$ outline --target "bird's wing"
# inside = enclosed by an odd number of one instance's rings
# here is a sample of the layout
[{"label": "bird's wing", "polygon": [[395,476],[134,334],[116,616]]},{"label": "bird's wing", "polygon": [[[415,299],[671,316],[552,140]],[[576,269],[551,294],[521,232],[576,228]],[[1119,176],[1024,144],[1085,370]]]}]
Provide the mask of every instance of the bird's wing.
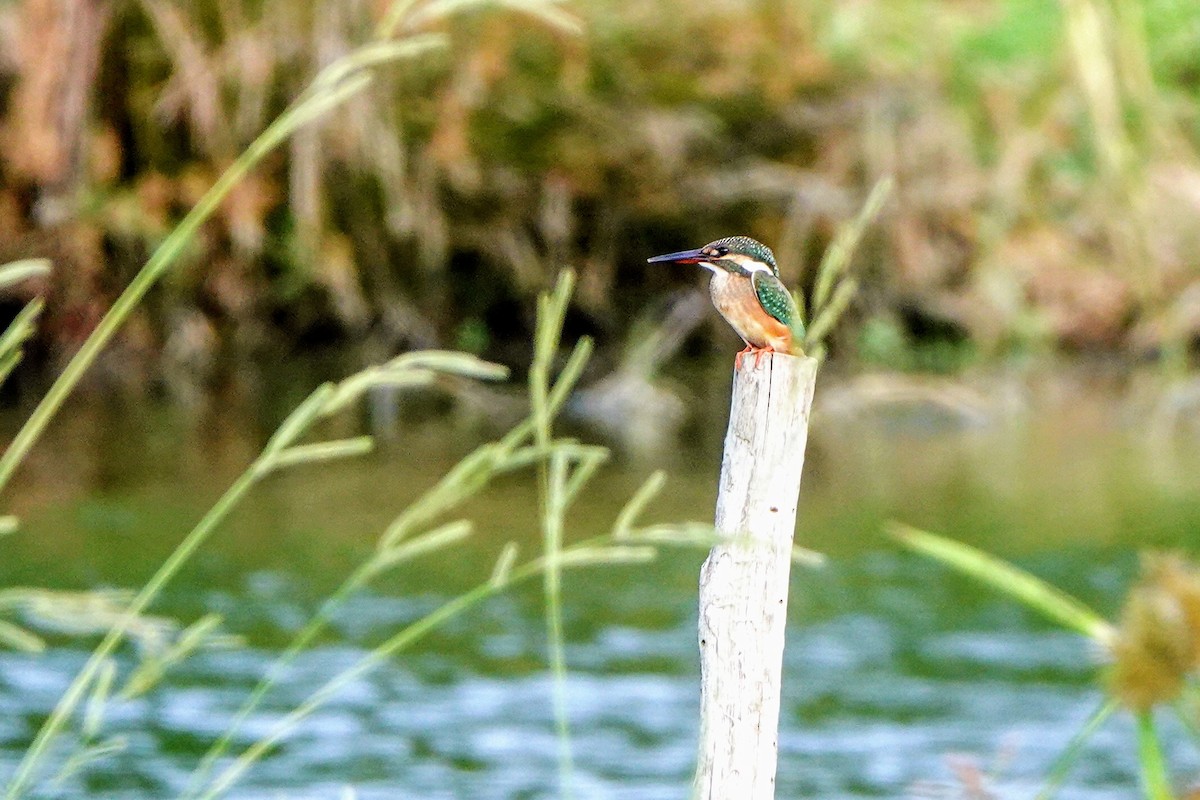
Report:
[{"label": "bird's wing", "polygon": [[804,324],[793,297],[778,277],[767,271],[754,271],[751,275],[752,284],[759,302],[767,313],[792,329],[794,336],[801,339],[804,334]]}]

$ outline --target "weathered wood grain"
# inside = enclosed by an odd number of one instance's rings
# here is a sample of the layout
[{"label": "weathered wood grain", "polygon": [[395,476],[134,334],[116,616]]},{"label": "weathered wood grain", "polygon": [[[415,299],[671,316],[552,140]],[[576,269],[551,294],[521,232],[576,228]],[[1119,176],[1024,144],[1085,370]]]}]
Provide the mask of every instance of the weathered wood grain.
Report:
[{"label": "weathered wood grain", "polygon": [[798,499],[817,364],[813,359],[775,353],[763,356],[758,366],[750,355],[735,376],[729,424],[725,440],[716,513],[716,528],[731,538],[713,548],[701,571],[699,629],[702,681],[700,750],[696,778],[696,796],[713,800],[763,800],[774,797],[782,665],[790,568]]}]

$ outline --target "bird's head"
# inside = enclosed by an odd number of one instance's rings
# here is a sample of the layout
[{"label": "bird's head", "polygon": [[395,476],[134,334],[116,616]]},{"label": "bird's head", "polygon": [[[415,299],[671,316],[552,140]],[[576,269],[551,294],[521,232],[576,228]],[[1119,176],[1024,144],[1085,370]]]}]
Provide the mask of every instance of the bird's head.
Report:
[{"label": "bird's head", "polygon": [[648,263],[656,263],[665,262],[698,264],[713,271],[724,270],[738,275],[747,276],[756,271],[767,271],[776,276],[780,275],[772,250],[755,239],[744,236],[733,236],[714,241],[698,249],[682,251],[648,258]]}]

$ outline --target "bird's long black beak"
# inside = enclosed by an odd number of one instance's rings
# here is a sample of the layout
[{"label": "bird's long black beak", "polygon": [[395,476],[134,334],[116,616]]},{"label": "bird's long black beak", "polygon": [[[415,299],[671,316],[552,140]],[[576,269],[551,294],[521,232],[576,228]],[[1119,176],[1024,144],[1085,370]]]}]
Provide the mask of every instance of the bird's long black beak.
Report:
[{"label": "bird's long black beak", "polygon": [[708,262],[713,260],[705,254],[702,248],[699,249],[687,250],[657,256],[647,259],[647,263],[660,263],[664,262],[683,263],[687,263],[691,264]]}]

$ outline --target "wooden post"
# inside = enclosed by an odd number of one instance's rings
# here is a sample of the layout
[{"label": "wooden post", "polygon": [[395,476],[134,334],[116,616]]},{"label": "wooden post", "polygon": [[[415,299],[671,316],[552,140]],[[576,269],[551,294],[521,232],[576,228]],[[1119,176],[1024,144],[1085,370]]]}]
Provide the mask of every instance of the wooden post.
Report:
[{"label": "wooden post", "polygon": [[789,578],[798,498],[817,363],[814,359],[771,353],[756,365],[754,356],[747,356],[735,374],[731,411],[724,447],[716,512],[716,529],[737,539],[715,546],[702,567],[699,588],[699,639],[701,659],[701,726],[695,796],[707,800],[767,800],[774,797],[782,668]]}]

